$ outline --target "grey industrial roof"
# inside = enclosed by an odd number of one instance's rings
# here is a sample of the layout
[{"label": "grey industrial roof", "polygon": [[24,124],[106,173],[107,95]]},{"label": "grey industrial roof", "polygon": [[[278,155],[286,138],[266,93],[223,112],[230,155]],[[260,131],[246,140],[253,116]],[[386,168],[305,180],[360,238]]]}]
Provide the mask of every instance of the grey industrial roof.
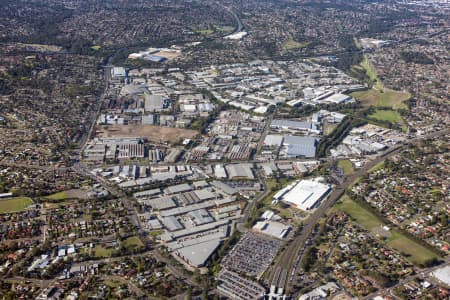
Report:
[{"label": "grey industrial roof", "polygon": [[[169,232],[162,234],[159,238],[163,241],[171,241],[178,238],[189,235],[193,235],[197,233],[202,232],[208,231],[212,229],[227,225],[230,223],[230,219],[222,220],[192,227],[190,228],[183,229],[175,232]],[[243,216],[238,216],[241,217]]]},{"label": "grey industrial roof", "polygon": [[199,190],[196,190],[192,192],[199,198],[199,201],[203,201],[215,198],[217,197],[217,194],[216,194],[212,192],[207,189],[203,189]]},{"label": "grey industrial roof", "polygon": [[278,119],[276,119],[272,121],[271,126],[274,127],[285,127],[297,129],[311,129],[312,122],[295,121]]},{"label": "grey industrial roof", "polygon": [[250,164],[231,164],[226,166],[227,173],[229,174],[229,178],[244,177],[242,178],[254,179],[254,176],[252,170],[252,165]]},{"label": "grey industrial roof", "polygon": [[282,144],[283,138],[283,136],[281,135],[267,135],[264,141],[264,144],[270,146],[278,146],[278,147]]},{"label": "grey industrial roof", "polygon": [[162,218],[162,222],[166,228],[170,231],[174,231],[183,229],[184,228],[182,224],[180,223],[176,217],[172,216],[170,216]]},{"label": "grey industrial roof", "polygon": [[208,211],[204,209],[200,209],[198,210],[192,211],[188,213],[189,217],[191,218],[195,225],[199,225],[209,223],[214,221],[214,220],[210,215]]},{"label": "grey industrial roof", "polygon": [[175,185],[167,187],[166,190],[167,193],[170,194],[185,192],[193,190],[192,189],[192,187],[188,184],[178,184],[180,185]]},{"label": "grey industrial roof", "polygon": [[304,136],[294,136],[286,135],[284,141],[284,145],[287,146],[287,150],[286,155],[289,157],[301,156],[308,157],[315,157],[316,146],[318,139],[314,137]]},{"label": "grey industrial roof", "polygon": [[229,230],[228,231],[228,226],[224,226],[220,227],[215,230],[204,232],[202,234],[197,237],[192,237],[192,236],[187,239],[180,240],[169,242],[166,245],[171,251],[205,242],[216,239],[222,239],[228,236]]},{"label": "grey industrial roof", "polygon": [[216,239],[182,248],[177,250],[177,253],[192,265],[197,267],[199,266],[203,266],[208,259],[211,255],[217,248],[220,245],[221,241],[220,239]]},{"label": "grey industrial roof", "polygon": [[135,198],[144,197],[156,195],[161,193],[161,189],[157,188],[157,189],[146,190],[141,192],[138,192],[134,193],[134,196]]},{"label": "grey industrial roof", "polygon": [[142,204],[150,206],[154,209],[158,210],[162,210],[177,207],[177,206],[172,197],[160,197],[158,198],[141,200],[137,200]]},{"label": "grey industrial roof", "polygon": [[223,192],[229,195],[232,195],[238,192],[236,189],[220,181],[212,181],[211,184],[215,187],[219,189]]},{"label": "grey industrial roof", "polygon": [[196,188],[201,188],[209,186],[209,184],[204,180],[199,180],[201,181],[197,181],[193,182],[193,186]]},{"label": "grey industrial roof", "polygon": [[148,111],[154,110],[157,109],[162,109],[163,107],[164,101],[164,97],[161,95],[153,95],[145,94],[145,110]]},{"label": "grey industrial roof", "polygon": [[194,210],[216,206],[218,206],[236,201],[234,197],[229,197],[227,198],[216,200],[211,200],[203,202],[190,205],[189,206],[173,208],[169,210],[161,211],[159,215],[163,216],[179,215],[187,213]]}]

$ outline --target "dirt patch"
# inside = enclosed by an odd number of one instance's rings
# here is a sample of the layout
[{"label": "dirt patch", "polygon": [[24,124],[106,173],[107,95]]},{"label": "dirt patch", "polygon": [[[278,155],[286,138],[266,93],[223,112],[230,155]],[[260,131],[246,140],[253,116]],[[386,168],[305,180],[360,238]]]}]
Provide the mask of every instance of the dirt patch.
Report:
[{"label": "dirt patch", "polygon": [[187,138],[191,138],[195,137],[199,131],[178,128],[174,128],[158,126],[148,125],[114,125],[112,126],[101,126],[97,127],[96,136],[105,138],[108,137],[139,137],[147,139],[149,142],[158,144],[159,143],[176,143],[182,140]]},{"label": "dirt patch", "polygon": [[154,53],[154,55],[159,56],[165,57],[169,60],[175,59],[181,55],[181,52],[179,51],[165,51],[164,50]]}]

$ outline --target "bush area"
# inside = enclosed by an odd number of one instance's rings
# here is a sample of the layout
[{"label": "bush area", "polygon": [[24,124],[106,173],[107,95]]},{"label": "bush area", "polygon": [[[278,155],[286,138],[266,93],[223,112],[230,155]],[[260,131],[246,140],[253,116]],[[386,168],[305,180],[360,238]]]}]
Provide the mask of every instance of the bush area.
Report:
[{"label": "bush area", "polygon": [[316,156],[319,158],[325,157],[331,148],[333,148],[340,144],[345,137],[351,130],[352,128],[364,125],[367,122],[357,117],[347,116],[333,131],[332,133],[322,138],[317,147]]},{"label": "bush area", "polygon": [[336,55],[338,59],[335,64],[336,67],[345,71],[350,71],[352,66],[357,65],[361,63],[363,59],[363,54],[356,44],[353,35],[343,35],[339,40],[339,46],[343,48],[342,52]]}]

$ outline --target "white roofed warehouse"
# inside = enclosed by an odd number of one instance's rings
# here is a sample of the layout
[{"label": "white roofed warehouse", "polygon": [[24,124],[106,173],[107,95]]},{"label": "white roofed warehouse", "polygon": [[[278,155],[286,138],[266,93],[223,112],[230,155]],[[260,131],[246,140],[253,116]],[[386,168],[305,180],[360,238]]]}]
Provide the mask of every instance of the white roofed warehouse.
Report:
[{"label": "white roofed warehouse", "polygon": [[310,210],[318,207],[323,199],[329,194],[331,190],[331,186],[327,184],[324,184],[314,180],[301,180],[282,196],[281,201],[303,210]]}]

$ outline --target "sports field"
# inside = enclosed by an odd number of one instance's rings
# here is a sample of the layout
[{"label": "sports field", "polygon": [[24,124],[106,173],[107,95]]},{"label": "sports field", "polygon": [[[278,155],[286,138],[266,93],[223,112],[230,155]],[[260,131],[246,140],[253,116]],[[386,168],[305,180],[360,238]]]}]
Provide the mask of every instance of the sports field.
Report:
[{"label": "sports field", "polygon": [[0,200],[0,213],[5,213],[22,211],[30,205],[33,203],[32,199],[27,197],[12,197],[14,198],[9,198]]},{"label": "sports field", "polygon": [[399,112],[392,110],[376,110],[373,114],[369,115],[369,117],[377,120],[390,122],[391,123],[403,123],[403,119]]}]

